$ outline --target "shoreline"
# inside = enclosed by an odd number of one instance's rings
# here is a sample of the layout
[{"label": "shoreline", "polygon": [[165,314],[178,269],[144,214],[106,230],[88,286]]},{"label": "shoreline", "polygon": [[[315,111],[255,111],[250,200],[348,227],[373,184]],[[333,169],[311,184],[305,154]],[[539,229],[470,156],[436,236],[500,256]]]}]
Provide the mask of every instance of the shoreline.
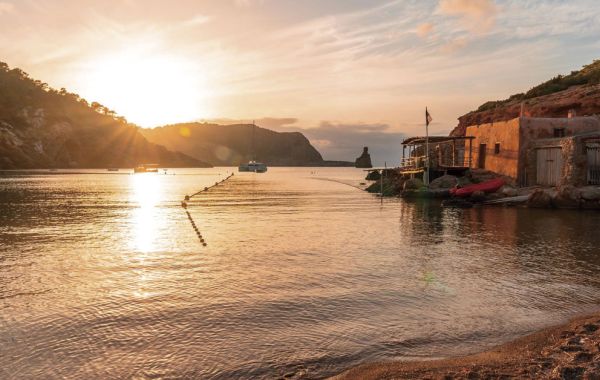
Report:
[{"label": "shoreline", "polygon": [[439,379],[540,378],[591,379],[600,379],[600,310],[592,314],[574,317],[567,323],[546,328],[483,352],[467,356],[427,361],[397,361],[368,363],[352,368],[330,378],[332,380],[363,379]]}]

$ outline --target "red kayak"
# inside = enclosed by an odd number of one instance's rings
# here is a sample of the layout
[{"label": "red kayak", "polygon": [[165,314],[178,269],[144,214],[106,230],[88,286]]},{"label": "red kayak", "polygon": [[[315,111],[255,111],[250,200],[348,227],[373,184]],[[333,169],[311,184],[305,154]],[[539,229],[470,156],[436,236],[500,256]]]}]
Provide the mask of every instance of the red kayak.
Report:
[{"label": "red kayak", "polygon": [[485,193],[491,193],[495,192],[502,187],[506,182],[502,179],[498,178],[492,180],[459,188],[455,188],[450,190],[450,195],[457,197],[468,197],[473,193],[477,191],[482,191]]}]

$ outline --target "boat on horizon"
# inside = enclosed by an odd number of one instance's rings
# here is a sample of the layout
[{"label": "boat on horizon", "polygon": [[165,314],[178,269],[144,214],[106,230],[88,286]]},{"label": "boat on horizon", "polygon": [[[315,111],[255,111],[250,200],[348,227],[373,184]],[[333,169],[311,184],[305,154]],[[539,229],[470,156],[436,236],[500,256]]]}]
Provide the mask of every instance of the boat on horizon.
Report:
[{"label": "boat on horizon", "polygon": [[159,165],[157,164],[141,164],[134,168],[134,173],[158,173],[159,168],[158,170]]},{"label": "boat on horizon", "polygon": [[250,172],[261,173],[265,173],[268,169],[266,164],[254,161],[250,161],[247,163],[240,164],[238,168],[239,172]]},{"label": "boat on horizon", "polygon": [[268,169],[266,164],[255,161],[254,156],[255,134],[255,128],[256,126],[253,120],[252,127],[252,146],[251,151],[253,159],[247,163],[243,163],[239,165],[238,170],[240,172],[246,172],[265,173]]}]

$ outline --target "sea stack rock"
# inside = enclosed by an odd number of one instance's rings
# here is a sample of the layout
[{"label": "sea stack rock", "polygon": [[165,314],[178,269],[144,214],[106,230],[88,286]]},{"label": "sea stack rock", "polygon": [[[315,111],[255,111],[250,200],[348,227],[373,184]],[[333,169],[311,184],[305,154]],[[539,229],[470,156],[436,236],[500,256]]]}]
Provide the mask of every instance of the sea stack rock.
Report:
[{"label": "sea stack rock", "polygon": [[368,147],[363,147],[363,152],[360,157],[357,158],[355,162],[355,167],[358,168],[372,168],[371,158],[369,153],[368,152]]}]

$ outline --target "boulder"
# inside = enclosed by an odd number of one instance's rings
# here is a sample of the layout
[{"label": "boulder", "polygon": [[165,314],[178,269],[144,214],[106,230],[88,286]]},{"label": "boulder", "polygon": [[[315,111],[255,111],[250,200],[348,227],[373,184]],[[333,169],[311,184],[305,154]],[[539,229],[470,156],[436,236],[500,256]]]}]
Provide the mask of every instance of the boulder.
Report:
[{"label": "boulder", "polygon": [[596,186],[587,186],[580,189],[580,194],[581,198],[587,201],[593,201],[600,200],[600,187]]},{"label": "boulder", "polygon": [[600,209],[600,201],[596,200],[592,201],[582,199],[580,205],[581,208],[586,209],[592,210],[596,210]]},{"label": "boulder", "polygon": [[424,186],[423,181],[417,178],[413,178],[405,181],[403,187],[404,190],[417,190],[423,187]]},{"label": "boulder", "polygon": [[486,200],[486,196],[484,192],[482,191],[475,191],[470,195],[469,200],[472,202],[482,202]]},{"label": "boulder", "polygon": [[450,175],[444,175],[444,176],[434,179],[430,184],[430,189],[449,189],[453,188],[458,185],[458,178],[454,176]]},{"label": "boulder", "polygon": [[548,208],[552,207],[552,200],[551,196],[547,192],[542,189],[536,189],[529,197],[527,203],[528,207],[537,208]]},{"label": "boulder", "polygon": [[381,177],[381,173],[380,175],[379,171],[370,171],[367,175],[365,179],[368,180],[376,181],[380,179]]},{"label": "boulder", "polygon": [[581,195],[579,189],[569,185],[560,188],[556,194],[552,199],[554,206],[558,208],[579,208],[581,201]]},{"label": "boulder", "polygon": [[506,197],[513,197],[518,195],[518,193],[517,189],[513,188],[512,186],[506,185],[499,190],[500,193]]}]

